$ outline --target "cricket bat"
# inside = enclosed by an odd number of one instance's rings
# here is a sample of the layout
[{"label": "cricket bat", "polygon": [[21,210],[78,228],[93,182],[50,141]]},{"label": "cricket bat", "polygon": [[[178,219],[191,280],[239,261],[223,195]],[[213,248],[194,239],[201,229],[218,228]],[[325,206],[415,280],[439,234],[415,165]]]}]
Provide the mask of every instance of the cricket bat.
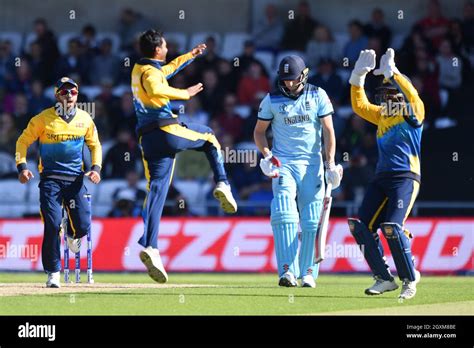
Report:
[{"label": "cricket bat", "polygon": [[319,263],[324,260],[325,256],[326,239],[327,235],[328,225],[332,200],[331,194],[332,188],[332,184],[327,184],[325,196],[323,201],[323,205],[321,214],[317,230],[315,242],[315,254],[314,263]]}]

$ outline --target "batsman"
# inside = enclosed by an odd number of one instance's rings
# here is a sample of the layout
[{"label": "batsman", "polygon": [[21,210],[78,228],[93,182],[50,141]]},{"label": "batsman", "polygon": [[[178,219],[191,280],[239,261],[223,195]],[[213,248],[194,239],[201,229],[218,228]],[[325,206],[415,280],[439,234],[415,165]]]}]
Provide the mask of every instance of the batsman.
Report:
[{"label": "batsman", "polygon": [[[279,65],[277,91],[267,94],[261,103],[254,132],[254,141],[264,157],[259,163],[264,174],[272,178],[273,199],[271,203],[271,223],[273,231],[280,286],[291,287],[298,286],[297,279],[301,279],[301,286],[315,288],[320,265],[314,263],[315,240],[325,189],[323,177],[323,163],[321,149],[323,136],[326,159],[326,181],[332,184],[333,190],[339,186],[342,176],[342,166],[334,164],[336,144],[332,120],[333,107],[325,91],[307,82],[309,70],[301,57],[293,54],[282,59]],[[273,134],[273,145],[270,151],[265,131],[271,125]],[[301,226],[301,245],[298,256],[298,225],[299,221]]]},{"label": "batsman", "polygon": [[379,226],[387,241],[403,288],[398,298],[411,299],[416,295],[416,285],[420,279],[420,274],[415,268],[410,242],[411,234],[403,227],[419,191],[420,181],[420,147],[424,116],[424,105],[417,92],[407,77],[401,74],[395,65],[393,49],[389,48],[381,58],[379,68],[374,70],[374,75],[384,75],[383,83],[377,90],[375,98],[378,106],[369,102],[364,90],[365,75],[375,68],[377,54],[372,50],[365,50],[361,52],[350,78],[352,106],[356,114],[377,126],[377,141],[379,156],[374,180],[370,183],[359,211],[359,219],[349,218],[350,230],[356,241],[362,249],[366,260],[374,276],[375,284],[364,291],[368,295],[378,295],[388,291],[396,290],[398,286],[390,272],[378,233]]}]

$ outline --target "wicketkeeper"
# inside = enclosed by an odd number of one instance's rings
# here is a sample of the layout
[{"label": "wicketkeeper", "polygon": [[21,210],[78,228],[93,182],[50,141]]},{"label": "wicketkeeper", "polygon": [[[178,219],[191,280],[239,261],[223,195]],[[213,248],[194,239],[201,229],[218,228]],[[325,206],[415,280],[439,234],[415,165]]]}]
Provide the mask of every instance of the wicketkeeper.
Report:
[{"label": "wicketkeeper", "polygon": [[374,70],[374,75],[384,75],[383,85],[378,88],[376,99],[379,105],[372,104],[368,100],[364,90],[365,75],[375,68],[376,53],[372,50],[362,50],[350,78],[352,107],[359,116],[377,126],[377,142],[379,153],[375,179],[369,185],[359,212],[359,219],[349,219],[350,230],[356,241],[363,249],[365,258],[376,280],[373,286],[365,290],[366,295],[378,295],[398,288],[384,257],[384,251],[378,233],[379,226],[387,240],[402,286],[399,298],[408,299],[416,295],[416,285],[420,278],[420,274],[415,268],[410,242],[411,234],[403,227],[419,191],[420,179],[420,166],[421,140],[424,116],[424,105],[413,85],[395,66],[393,49],[389,48],[381,58],[379,69]]},{"label": "wicketkeeper", "polygon": [[[301,277],[301,286],[314,288],[320,265],[314,263],[315,239],[325,191],[325,184],[323,178],[323,163],[321,149],[321,141],[324,136],[326,181],[332,184],[333,190],[339,186],[342,176],[342,167],[334,162],[336,143],[332,121],[333,107],[325,91],[307,82],[309,70],[300,56],[292,55],[283,58],[279,65],[278,76],[278,90],[265,96],[261,103],[254,132],[255,142],[264,157],[259,163],[264,174],[272,178],[273,198],[271,205],[271,222],[274,238],[280,286],[293,287],[298,286],[297,279]],[[265,132],[271,124],[273,135],[273,147],[270,151]],[[298,221],[301,226],[301,245],[298,256]]]},{"label": "wicketkeeper", "polygon": [[[43,111],[31,119],[16,143],[16,161],[19,174],[19,181],[24,184],[33,178],[33,173],[27,168],[26,155],[28,147],[35,141],[39,139],[40,205],[40,212],[44,225],[44,236],[42,246],[42,261],[44,269],[48,276],[46,286],[52,288],[60,288],[61,257],[60,248],[60,234],[63,206],[66,211],[68,218],[67,239],[70,250],[74,253],[80,251],[81,239],[91,230],[91,206],[90,197],[83,182],[84,176],[88,176],[91,181],[96,184],[100,182],[100,173],[102,157],[102,152],[96,128],[90,114],[77,107],[78,89],[78,84],[68,77],[62,77],[55,86],[56,105]],[[90,148],[92,160],[92,169],[84,174],[83,151],[84,143]]]}]

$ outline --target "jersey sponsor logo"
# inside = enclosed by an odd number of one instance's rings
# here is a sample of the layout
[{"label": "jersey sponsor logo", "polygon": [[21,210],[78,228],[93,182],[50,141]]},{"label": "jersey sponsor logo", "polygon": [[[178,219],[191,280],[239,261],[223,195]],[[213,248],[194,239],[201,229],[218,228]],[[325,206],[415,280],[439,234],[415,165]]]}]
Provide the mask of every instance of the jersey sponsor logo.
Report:
[{"label": "jersey sponsor logo", "polygon": [[304,115],[298,115],[289,117],[285,117],[284,120],[285,125],[293,125],[299,123],[307,123],[311,121],[310,116],[306,114]]},{"label": "jersey sponsor logo", "polygon": [[84,128],[85,127],[84,123],[80,122],[79,122],[75,124],[76,128]]}]

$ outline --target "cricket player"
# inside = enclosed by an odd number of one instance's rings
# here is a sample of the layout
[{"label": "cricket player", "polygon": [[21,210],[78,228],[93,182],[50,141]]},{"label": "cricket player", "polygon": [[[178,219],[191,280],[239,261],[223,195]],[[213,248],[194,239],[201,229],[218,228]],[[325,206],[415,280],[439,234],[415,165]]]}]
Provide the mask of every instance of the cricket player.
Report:
[{"label": "cricket player", "polygon": [[377,126],[377,142],[379,153],[375,179],[370,183],[359,211],[359,219],[349,219],[350,230],[356,241],[363,249],[365,258],[374,275],[375,282],[373,286],[365,290],[366,295],[378,295],[388,291],[396,290],[398,286],[390,272],[384,257],[384,251],[377,232],[380,227],[388,243],[399,277],[402,282],[401,299],[409,299],[415,296],[417,283],[420,279],[420,274],[415,268],[410,245],[411,234],[403,227],[419,191],[420,179],[420,147],[424,116],[424,106],[416,90],[408,79],[395,66],[393,49],[389,48],[381,58],[379,69],[374,70],[374,75],[384,75],[383,85],[377,91],[376,99],[379,105],[370,104],[364,90],[365,75],[375,68],[376,53],[372,50],[365,50],[361,52],[350,77],[352,106],[356,114]]},{"label": "cricket player", "polygon": [[[280,286],[291,287],[298,286],[297,279],[301,278],[301,286],[314,288],[320,265],[314,264],[315,240],[325,189],[321,145],[322,135],[324,139],[326,176],[326,181],[332,184],[334,189],[339,186],[342,176],[342,166],[335,164],[335,155],[336,143],[332,120],[333,106],[324,90],[307,83],[308,70],[302,58],[296,55],[291,55],[282,59],[279,65],[278,76],[278,90],[265,96],[260,105],[257,122],[254,131],[255,142],[264,157],[259,163],[264,174],[272,178],[273,199],[271,203],[271,222],[274,238]],[[271,125],[273,134],[273,147],[270,151],[266,136],[266,130]],[[301,245],[298,256],[298,221],[301,226]]]},{"label": "cricket player", "polygon": [[216,186],[213,192],[215,198],[219,200],[222,208],[227,213],[236,213],[237,205],[232,195],[224,167],[223,159],[220,149],[220,145],[213,132],[209,127],[192,123],[186,124],[179,122],[178,116],[172,113],[169,100],[188,100],[203,90],[203,85],[199,83],[186,89],[179,89],[169,86],[167,80],[188,65],[205,50],[206,45],[200,44],[189,52],[176,58],[166,65],[167,43],[161,32],[154,30],[148,30],[139,37],[139,45],[143,58],[138,61],[133,68],[131,85],[134,98],[134,104],[137,117],[137,132],[142,150],[142,154],[146,177],[148,181],[148,191],[143,210],[144,226],[144,233],[138,243],[145,248],[140,253],[140,258],[147,268],[151,278],[160,283],[164,283],[168,280],[168,276],[163,266],[157,246],[160,220],[169,187],[172,177],[176,153],[188,149],[200,151],[205,153],[212,169]]},{"label": "cricket player", "polygon": [[[42,246],[42,261],[44,269],[48,276],[46,286],[50,288],[60,288],[61,255],[60,250],[60,235],[63,207],[66,211],[68,216],[67,241],[70,249],[74,254],[80,250],[81,240],[91,229],[91,204],[89,195],[83,181],[85,175],[95,184],[99,183],[102,158],[102,152],[96,128],[90,114],[77,107],[78,89],[78,84],[68,77],[62,77],[55,85],[56,105],[43,111],[31,119],[16,143],[16,162],[19,175],[19,181],[24,184],[33,179],[33,173],[27,168],[26,156],[28,147],[35,141],[39,139],[40,205],[40,212],[44,227],[44,236]],[[83,150],[84,142],[91,151],[92,165],[90,172],[84,173]]]}]

